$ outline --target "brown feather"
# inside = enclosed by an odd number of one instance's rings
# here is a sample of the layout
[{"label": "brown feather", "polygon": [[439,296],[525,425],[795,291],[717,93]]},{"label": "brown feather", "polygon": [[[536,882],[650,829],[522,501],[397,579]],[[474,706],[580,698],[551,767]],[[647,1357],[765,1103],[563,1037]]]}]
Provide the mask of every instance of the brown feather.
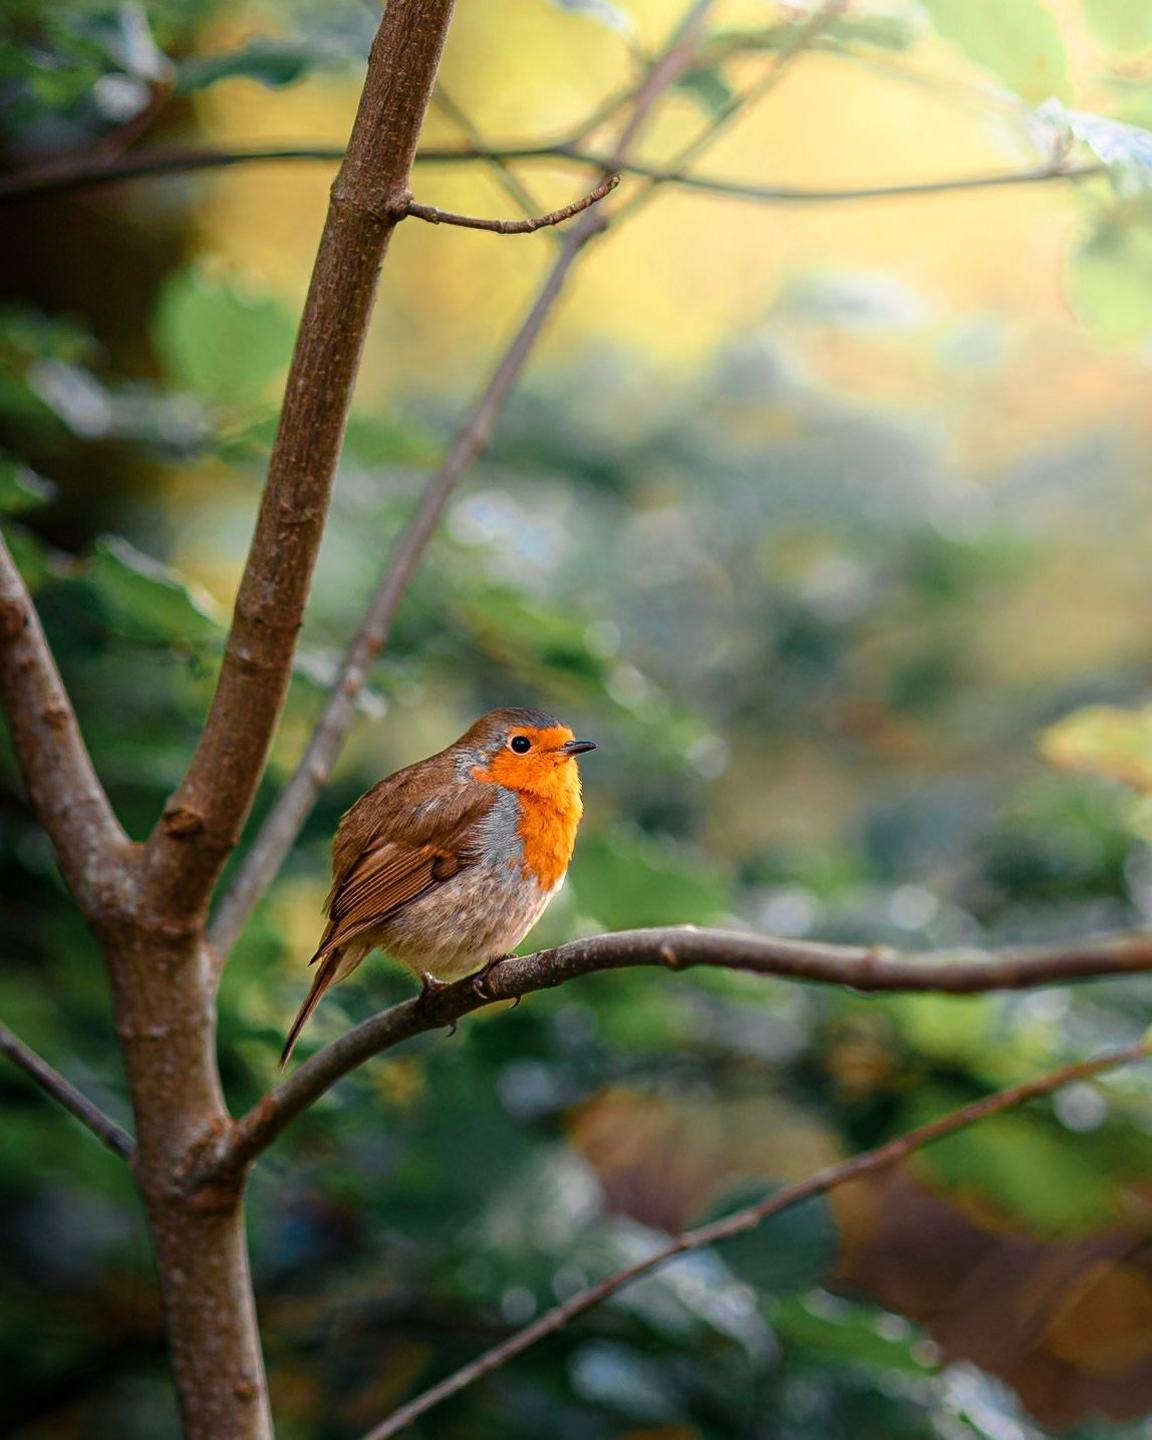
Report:
[{"label": "brown feather", "polygon": [[480,782],[459,782],[452,755],[445,752],[396,773],[369,790],[342,818],[333,846],[333,885],[325,907],[330,920],[310,964],[320,964],[314,982],[290,1030],[281,1059],[282,1067],[289,1057],[302,1028],[329,987],[352,972],[372,945],[370,933],[396,912],[480,857],[473,831],[497,800],[497,787]]},{"label": "brown feather", "polygon": [[355,969],[366,952],[363,948],[357,953],[346,955],[340,948],[329,952],[321,963],[308,994],[291,1027],[281,1054],[279,1065],[283,1068],[290,1057],[302,1029],[323,996],[330,987]]}]

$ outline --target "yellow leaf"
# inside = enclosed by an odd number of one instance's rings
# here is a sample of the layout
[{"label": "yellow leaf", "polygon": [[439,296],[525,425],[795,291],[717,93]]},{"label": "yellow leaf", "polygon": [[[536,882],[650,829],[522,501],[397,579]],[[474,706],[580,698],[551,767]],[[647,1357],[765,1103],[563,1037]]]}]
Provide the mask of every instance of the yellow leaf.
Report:
[{"label": "yellow leaf", "polygon": [[1101,706],[1087,707],[1071,714],[1041,733],[1038,743],[1040,754],[1053,766],[1119,780],[1142,792],[1152,792],[1152,704],[1135,710]]}]

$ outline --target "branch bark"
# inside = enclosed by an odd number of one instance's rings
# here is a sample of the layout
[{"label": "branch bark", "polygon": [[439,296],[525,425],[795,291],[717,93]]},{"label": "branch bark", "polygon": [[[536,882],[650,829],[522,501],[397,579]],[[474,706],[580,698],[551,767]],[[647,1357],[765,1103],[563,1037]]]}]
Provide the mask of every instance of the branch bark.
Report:
[{"label": "branch bark", "polygon": [[[488,442],[493,427],[565,285],[569,273],[585,246],[606,228],[606,218],[594,211],[585,214],[565,235],[554,262],[526,316],[470,413],[463,419],[446,459],[427,485],[415,515],[399,537],[333,685],[301,761],[263,823],[208,931],[222,967],[250,912],[274,878],[329,775],[355,715],[356,700],[365,685],[370,667],[386,642],[396,613],[452,493]],[[621,167],[656,102],[691,59],[696,37],[714,0],[697,0],[638,90],[621,134],[603,167],[605,182]]]},{"label": "branch bark", "polygon": [[0,1053],[5,1055],[46,1093],[84,1125],[110,1150],[121,1158],[131,1160],[134,1152],[134,1142],[128,1133],[6,1026],[0,1023]]},{"label": "branch bark", "polygon": [[1152,934],[1117,935],[1058,946],[946,954],[905,955],[880,947],[847,946],[775,939],[752,934],[680,927],[601,934],[535,954],[507,959],[486,973],[482,989],[468,977],[432,994],[405,1001],[366,1020],[313,1055],[206,1150],[189,1184],[210,1185],[250,1164],[299,1115],[356,1066],[418,1034],[450,1025],[490,1004],[557,987],[578,976],[650,965],[677,971],[703,966],[730,969],[765,977],[844,986],[863,993],[934,993],[960,995],[1035,988],[1152,971]]},{"label": "branch bark", "polygon": [[129,902],[130,879],[126,862],[131,846],[116,818],[88,754],[77,721],[30,596],[5,541],[0,536],[0,694],[24,784],[37,814],[52,842],[64,877],[87,915],[100,919],[122,911]]},{"label": "branch bark", "polygon": [[573,202],[545,214],[515,220],[479,218],[441,210],[435,207],[409,202],[406,208],[406,216],[434,224],[444,224],[486,231],[503,235],[528,234],[557,225],[583,212],[607,196],[619,183],[619,175],[610,175],[590,192]]},{"label": "branch bark", "polygon": [[287,687],[293,653],[325,520],[349,405],[383,259],[392,234],[410,200],[408,185],[421,123],[429,102],[454,0],[395,0],[386,7],[372,50],[366,81],[345,159],[336,178],[295,349],[258,520],[239,591],[218,684],[196,754],[147,847],[150,902],[176,919],[198,917],[248,814]]},{"label": "branch bark", "polygon": [[1069,1084],[1089,1080],[1121,1066],[1149,1058],[1147,1044],[1143,1041],[1083,1062],[1076,1063],[950,1112],[870,1151],[822,1169],[808,1179],[782,1189],[760,1201],[676,1237],[641,1260],[576,1293],[403,1406],[363,1436],[361,1440],[389,1440],[445,1400],[467,1388],[638,1279],[657,1270],[682,1255],[753,1230],[764,1221],[850,1181],[897,1164],[920,1149],[989,1118],[1051,1094]]}]

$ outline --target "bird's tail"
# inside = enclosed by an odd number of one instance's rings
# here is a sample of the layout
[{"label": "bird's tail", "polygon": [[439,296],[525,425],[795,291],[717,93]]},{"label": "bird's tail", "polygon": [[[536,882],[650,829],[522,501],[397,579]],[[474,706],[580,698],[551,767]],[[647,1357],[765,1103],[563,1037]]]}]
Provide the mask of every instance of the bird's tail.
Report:
[{"label": "bird's tail", "polygon": [[321,949],[310,963],[320,962],[310,989],[289,1031],[279,1062],[280,1068],[284,1068],[303,1028],[323,996],[330,987],[350,974],[360,962],[365,952],[364,948],[353,945],[348,947],[338,946],[326,952]]}]

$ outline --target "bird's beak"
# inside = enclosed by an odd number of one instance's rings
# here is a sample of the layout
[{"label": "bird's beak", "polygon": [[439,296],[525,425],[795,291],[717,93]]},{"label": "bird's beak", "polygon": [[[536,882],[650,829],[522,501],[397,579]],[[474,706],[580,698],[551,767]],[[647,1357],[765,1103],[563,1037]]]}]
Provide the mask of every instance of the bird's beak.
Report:
[{"label": "bird's beak", "polygon": [[584,740],[574,739],[564,744],[561,748],[567,756],[574,756],[597,749],[596,743],[589,740]]}]

